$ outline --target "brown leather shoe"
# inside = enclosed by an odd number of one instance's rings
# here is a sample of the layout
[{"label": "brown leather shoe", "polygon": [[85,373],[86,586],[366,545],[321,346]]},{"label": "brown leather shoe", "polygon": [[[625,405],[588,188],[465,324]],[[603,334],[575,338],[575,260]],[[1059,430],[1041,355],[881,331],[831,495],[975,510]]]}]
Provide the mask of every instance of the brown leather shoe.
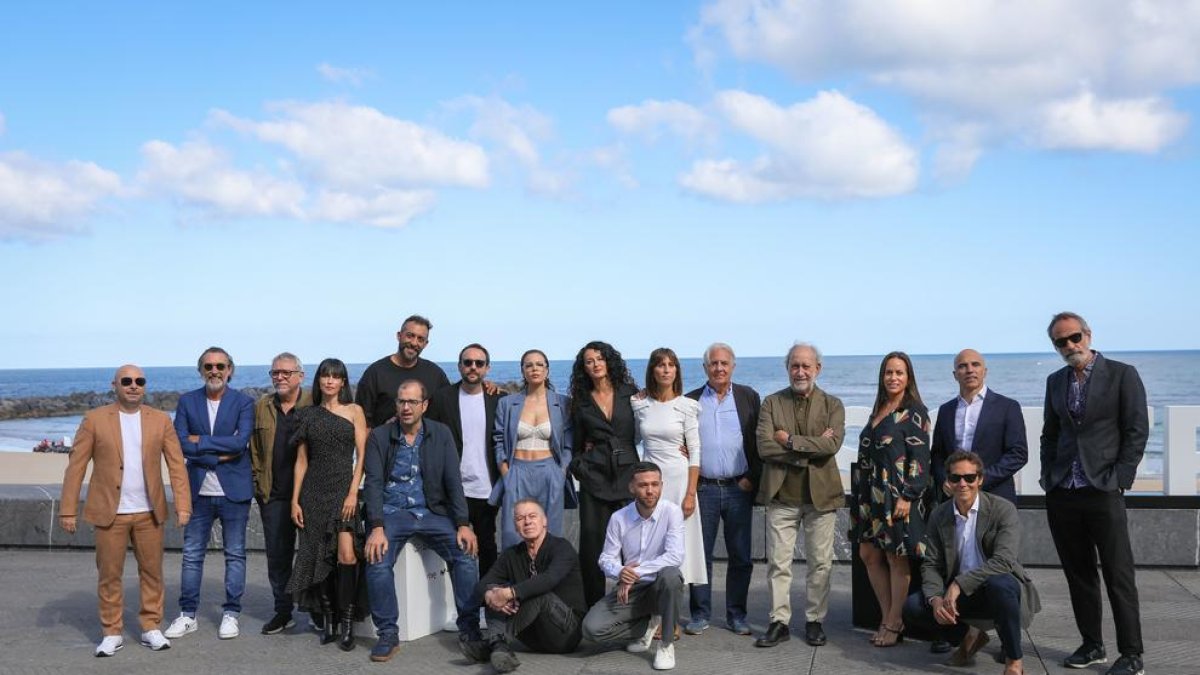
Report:
[{"label": "brown leather shoe", "polygon": [[956,650],[950,656],[947,665],[958,667],[967,666],[974,662],[975,654],[983,648],[990,640],[987,633],[972,626]]}]

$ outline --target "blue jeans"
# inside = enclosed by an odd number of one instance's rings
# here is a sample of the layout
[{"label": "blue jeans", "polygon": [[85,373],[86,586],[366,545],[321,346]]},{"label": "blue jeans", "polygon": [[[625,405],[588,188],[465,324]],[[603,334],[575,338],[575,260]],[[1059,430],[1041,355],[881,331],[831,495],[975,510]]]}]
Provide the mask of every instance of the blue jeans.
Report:
[{"label": "blue jeans", "polygon": [[373,621],[378,635],[398,635],[399,609],[395,586],[394,567],[397,558],[410,537],[420,536],[436,554],[446,561],[451,578],[457,613],[457,623],[461,636],[479,640],[479,608],[482,600],[474,594],[479,575],[477,560],[467,555],[459,546],[456,537],[457,529],[448,517],[431,513],[419,519],[406,509],[393,513],[384,513],[384,531],[388,541],[388,549],[381,561],[367,564],[366,577]]},{"label": "blue jeans", "polygon": [[[753,567],[751,556],[751,525],[753,510],[753,496],[736,485],[721,486],[702,482],[698,486],[698,508],[701,520],[707,577],[712,580],[712,560],[719,522],[723,520],[728,563],[726,579],[726,620],[731,623],[736,620],[745,620],[747,613],[747,598]],[[692,621],[710,620],[712,615],[711,601],[712,589],[711,584],[691,585],[690,609]]]},{"label": "blue jeans", "polygon": [[[957,606],[961,618],[991,619],[999,636],[1005,657],[1014,660],[1023,658],[1021,615],[1021,583],[1011,574],[991,575],[971,596],[960,595]],[[903,620],[906,625],[918,627],[947,641],[957,644],[966,636],[969,626],[963,621],[948,626],[937,623],[923,593],[917,591],[907,598],[903,611]]]},{"label": "blue jeans", "polygon": [[224,612],[240,614],[242,597],[245,588],[246,566],[245,541],[250,502],[235,503],[225,497],[193,496],[193,512],[184,532],[180,601],[181,613],[194,618],[198,608],[204,561],[214,521],[220,519],[225,562],[225,590],[226,598],[223,608]]}]

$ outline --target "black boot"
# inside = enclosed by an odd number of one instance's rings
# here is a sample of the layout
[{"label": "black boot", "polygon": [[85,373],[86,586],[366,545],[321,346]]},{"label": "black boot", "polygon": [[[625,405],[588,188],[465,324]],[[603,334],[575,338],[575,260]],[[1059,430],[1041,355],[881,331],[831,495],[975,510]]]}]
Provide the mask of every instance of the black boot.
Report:
[{"label": "black boot", "polygon": [[337,589],[338,603],[341,622],[340,623],[341,634],[338,647],[344,651],[352,651],[355,645],[355,637],[353,627],[355,608],[357,573],[357,565],[338,564],[337,573]]},{"label": "black boot", "polygon": [[336,641],[336,625],[332,608],[328,593],[322,593],[320,600],[320,605],[323,627],[320,637],[320,644],[325,645]]}]

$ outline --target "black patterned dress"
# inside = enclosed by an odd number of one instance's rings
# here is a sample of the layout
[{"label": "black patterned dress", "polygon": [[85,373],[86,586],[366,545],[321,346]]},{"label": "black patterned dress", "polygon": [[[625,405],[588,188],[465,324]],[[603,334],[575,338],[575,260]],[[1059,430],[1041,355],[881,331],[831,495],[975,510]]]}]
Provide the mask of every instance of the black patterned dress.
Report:
[{"label": "black patterned dress", "polygon": [[[312,612],[321,611],[320,596],[326,580],[337,566],[337,539],[339,531],[355,532],[355,547],[360,569],[359,597],[364,601],[366,587],[361,578],[363,563],[361,527],[356,526],[360,513],[351,521],[343,521],[340,513],[352,481],[356,451],[354,426],[352,422],[319,405],[299,410],[290,442],[293,446],[303,442],[307,444],[308,466],[298,495],[306,527],[298,529],[299,543],[287,590],[294,594],[301,609]],[[356,614],[364,616],[367,608],[366,602],[356,600]]]},{"label": "black patterned dress", "polygon": [[[899,555],[918,556],[922,553],[924,525],[931,505],[929,485],[930,451],[929,439],[930,425],[926,409],[918,404],[887,415],[876,426],[866,425],[860,435],[858,458],[851,479],[851,491],[855,506],[851,511],[851,540],[871,543],[882,550]],[[894,505],[901,496],[911,503],[909,517],[903,521],[893,520]]]}]

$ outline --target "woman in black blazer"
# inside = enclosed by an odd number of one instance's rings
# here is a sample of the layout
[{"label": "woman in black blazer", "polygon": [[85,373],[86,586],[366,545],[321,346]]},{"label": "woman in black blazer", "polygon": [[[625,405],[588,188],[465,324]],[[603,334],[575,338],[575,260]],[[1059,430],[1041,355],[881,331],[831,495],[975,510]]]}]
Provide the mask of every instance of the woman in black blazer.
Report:
[{"label": "woman in black blazer", "polygon": [[579,550],[586,603],[590,606],[604,597],[606,580],[598,565],[604,542],[607,525],[611,515],[631,501],[628,485],[632,469],[638,460],[634,439],[635,425],[630,399],[638,390],[620,353],[606,342],[592,341],[583,347],[575,359],[570,380],[570,387],[575,453],[570,469],[579,482]]}]

